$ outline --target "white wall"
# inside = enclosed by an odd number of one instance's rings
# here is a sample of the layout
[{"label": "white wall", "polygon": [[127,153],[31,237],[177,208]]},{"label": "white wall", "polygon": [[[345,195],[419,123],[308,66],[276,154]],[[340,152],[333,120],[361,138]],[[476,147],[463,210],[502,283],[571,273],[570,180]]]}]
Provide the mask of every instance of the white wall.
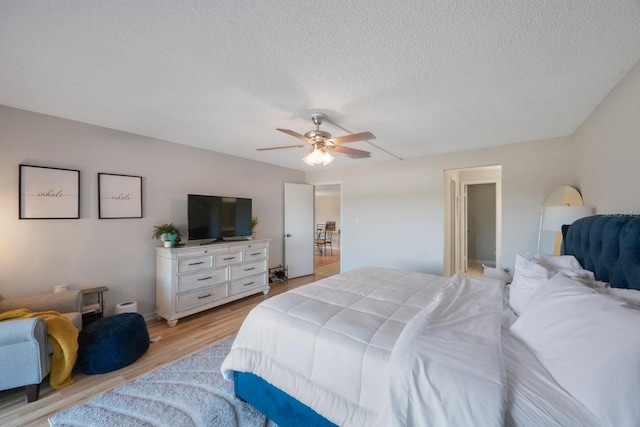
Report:
[{"label": "white wall", "polygon": [[575,133],[575,169],[585,205],[596,207],[596,213],[631,213],[640,214],[640,198],[638,194],[638,186],[640,182],[640,61],[626,75]]},{"label": "white wall", "polygon": [[[444,170],[502,164],[503,226],[502,267],[513,267],[516,254],[536,250],[540,207],[547,194],[554,188],[561,185],[574,185],[571,165],[568,161],[572,154],[572,138],[566,137],[442,155],[402,160],[373,165],[354,166],[348,168],[307,172],[306,179],[309,184],[339,180],[342,184],[342,229],[341,240],[343,272],[365,265],[378,265],[441,274],[443,269],[444,209]],[[377,156],[386,154],[373,152]]]},{"label": "white wall", "polygon": [[340,222],[340,195],[315,195],[315,220],[316,224],[324,224],[328,221],[334,221],[336,224],[336,231],[340,230],[341,225]]},{"label": "white wall", "polygon": [[[113,130],[0,106],[0,223],[3,229],[0,244],[0,297],[20,296],[52,291],[54,284],[68,283],[76,289],[97,284],[109,286],[110,291],[106,293],[107,314],[113,313],[115,304],[129,300],[137,300],[139,313],[150,314],[155,306],[155,248],[161,243],[151,238],[154,225],[173,221],[186,237],[187,213],[186,193],[252,197],[254,215],[258,216],[257,238],[271,238],[271,267],[283,263],[283,182],[305,182],[302,172]],[[81,218],[77,220],[18,220],[18,190],[19,164],[79,169],[81,173]],[[97,172],[143,176],[143,219],[98,219]]]}]

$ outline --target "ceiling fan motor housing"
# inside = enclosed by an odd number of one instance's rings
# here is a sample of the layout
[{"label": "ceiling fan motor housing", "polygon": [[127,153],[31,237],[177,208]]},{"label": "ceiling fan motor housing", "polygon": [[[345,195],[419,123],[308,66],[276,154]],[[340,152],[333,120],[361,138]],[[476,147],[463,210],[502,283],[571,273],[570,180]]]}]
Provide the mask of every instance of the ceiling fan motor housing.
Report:
[{"label": "ceiling fan motor housing", "polygon": [[321,142],[330,138],[331,138],[331,134],[325,131],[317,130],[306,132],[304,136],[315,141],[316,142]]},{"label": "ceiling fan motor housing", "polygon": [[315,130],[307,132],[304,136],[312,140],[316,143],[321,143],[331,138],[331,134],[325,131],[319,130],[319,127],[323,122],[326,117],[323,113],[315,113],[311,115],[311,119],[316,126]]}]

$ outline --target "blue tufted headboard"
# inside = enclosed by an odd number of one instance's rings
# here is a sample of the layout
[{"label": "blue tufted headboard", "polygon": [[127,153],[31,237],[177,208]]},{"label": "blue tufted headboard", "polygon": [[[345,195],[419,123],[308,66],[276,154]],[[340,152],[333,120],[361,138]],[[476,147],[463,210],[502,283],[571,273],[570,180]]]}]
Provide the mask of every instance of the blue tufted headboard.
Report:
[{"label": "blue tufted headboard", "polygon": [[563,230],[564,238],[564,253],[575,256],[584,268],[594,272],[598,280],[609,282],[612,287],[629,288],[640,290],[640,215],[597,215],[579,219]]}]

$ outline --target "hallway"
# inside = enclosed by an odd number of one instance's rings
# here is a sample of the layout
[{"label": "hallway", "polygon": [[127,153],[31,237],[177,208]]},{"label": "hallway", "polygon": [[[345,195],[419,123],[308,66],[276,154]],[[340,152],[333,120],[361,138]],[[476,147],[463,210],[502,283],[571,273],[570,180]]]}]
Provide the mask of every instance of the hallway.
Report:
[{"label": "hallway", "polygon": [[320,253],[318,249],[314,248],[315,253],[314,260],[314,274],[317,280],[318,280],[340,273],[340,249],[339,240],[334,240],[332,251],[330,249],[328,254]]}]

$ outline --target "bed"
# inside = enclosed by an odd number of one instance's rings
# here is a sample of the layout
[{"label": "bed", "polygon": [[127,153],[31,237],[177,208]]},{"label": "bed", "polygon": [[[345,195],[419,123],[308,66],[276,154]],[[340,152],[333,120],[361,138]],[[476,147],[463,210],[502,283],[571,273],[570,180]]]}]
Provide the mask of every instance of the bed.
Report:
[{"label": "bed", "polygon": [[[269,299],[257,306],[247,317],[222,368],[223,376],[234,381],[236,393],[281,426],[344,426],[467,425],[561,426],[636,425],[640,417],[637,401],[640,397],[640,336],[637,332],[640,310],[640,274],[640,218],[628,216],[596,216],[577,221],[565,231],[566,256],[518,256],[512,285],[500,280],[457,275],[451,278],[375,267],[354,270],[307,285]],[[624,357],[625,363],[610,363]]]}]

